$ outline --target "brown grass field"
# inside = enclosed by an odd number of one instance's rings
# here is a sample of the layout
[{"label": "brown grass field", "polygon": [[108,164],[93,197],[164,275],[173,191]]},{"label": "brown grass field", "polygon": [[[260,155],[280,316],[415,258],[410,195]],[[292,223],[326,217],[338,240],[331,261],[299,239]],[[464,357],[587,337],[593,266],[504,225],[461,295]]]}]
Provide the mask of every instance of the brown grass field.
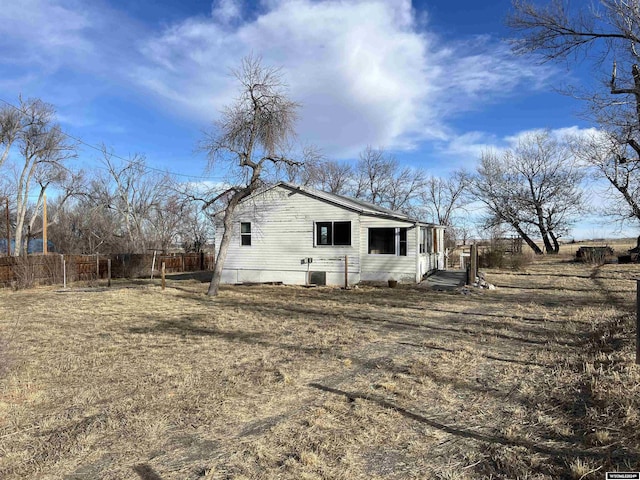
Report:
[{"label": "brown grass field", "polygon": [[431,479],[602,479],[606,471],[637,471],[640,467],[640,366],[635,365],[635,310],[637,265],[591,265],[573,263],[562,257],[541,259],[520,272],[489,270],[486,279],[499,287],[494,291],[438,292],[403,285],[398,288],[364,287],[351,290],[281,286],[224,287],[214,300],[205,295],[207,284],[191,280],[170,280],[164,292],[157,283],[117,283],[111,288],[74,286],[66,291],[56,287],[0,292],[0,478],[7,479]]}]

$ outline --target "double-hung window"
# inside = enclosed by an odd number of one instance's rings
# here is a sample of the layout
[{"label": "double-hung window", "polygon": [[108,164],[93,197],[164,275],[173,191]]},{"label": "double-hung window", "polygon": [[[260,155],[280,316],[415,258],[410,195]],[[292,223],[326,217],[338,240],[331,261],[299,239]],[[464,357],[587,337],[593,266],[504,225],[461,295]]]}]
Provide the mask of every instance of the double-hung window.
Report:
[{"label": "double-hung window", "polygon": [[241,245],[244,246],[251,246],[251,223],[249,222],[241,222],[241,227],[240,231],[241,235]]},{"label": "double-hung window", "polygon": [[315,222],[315,244],[318,246],[347,246],[351,245],[351,221],[341,221],[339,222]]}]

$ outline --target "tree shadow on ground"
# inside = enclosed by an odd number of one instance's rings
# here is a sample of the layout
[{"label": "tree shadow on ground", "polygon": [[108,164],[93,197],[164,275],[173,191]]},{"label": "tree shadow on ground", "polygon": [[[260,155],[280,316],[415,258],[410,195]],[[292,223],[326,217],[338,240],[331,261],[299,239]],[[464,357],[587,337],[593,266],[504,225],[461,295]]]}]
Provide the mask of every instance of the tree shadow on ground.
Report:
[{"label": "tree shadow on ground", "polygon": [[201,283],[209,283],[211,280],[213,272],[211,271],[198,271],[194,272],[190,272],[178,273],[166,274],[166,279],[174,281],[184,281],[193,280],[197,281]]},{"label": "tree shadow on ground", "polygon": [[140,480],[163,480],[149,465],[145,464],[139,464],[133,467],[133,471],[140,477]]},{"label": "tree shadow on ground", "polygon": [[[488,444],[498,444],[509,447],[523,447],[532,452],[547,455],[552,463],[557,467],[564,470],[567,466],[566,459],[577,457],[591,459],[603,463],[611,463],[613,459],[622,460],[621,455],[611,448],[593,449],[586,449],[577,447],[575,442],[563,442],[565,446],[558,446],[557,440],[549,439],[556,445],[550,445],[521,438],[507,438],[502,435],[482,433],[458,426],[445,423],[419,414],[395,404],[384,398],[377,395],[354,392],[349,392],[317,383],[311,383],[307,386],[326,392],[345,397],[351,401],[359,399],[374,403],[385,409],[393,410],[408,419],[419,422],[433,428],[455,436],[474,440]],[[629,452],[625,452],[624,460],[636,462],[640,459],[640,455]]]}]

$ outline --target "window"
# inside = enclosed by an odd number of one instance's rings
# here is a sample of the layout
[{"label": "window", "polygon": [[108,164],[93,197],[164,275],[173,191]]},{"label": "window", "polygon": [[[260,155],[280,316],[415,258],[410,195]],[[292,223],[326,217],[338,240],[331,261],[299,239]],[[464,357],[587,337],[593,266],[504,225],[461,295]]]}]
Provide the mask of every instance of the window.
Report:
[{"label": "window", "polygon": [[316,222],[316,245],[335,245],[340,246],[351,245],[351,222],[347,221],[341,222]]},{"label": "window", "polygon": [[241,222],[241,245],[244,246],[251,246],[251,223],[249,222]]},{"label": "window", "polygon": [[425,234],[426,238],[426,253],[432,253],[434,252],[433,245],[433,230],[435,229],[428,229],[430,230],[426,230]]},{"label": "window", "polygon": [[426,253],[426,228],[421,226],[420,231],[420,236],[419,253],[423,254]]},{"label": "window", "polygon": [[398,233],[399,241],[399,246],[398,255],[402,256],[406,256],[407,254],[407,229],[405,228],[400,228]]},{"label": "window", "polygon": [[369,241],[368,254],[384,254],[406,256],[407,254],[407,228],[369,228]]},{"label": "window", "polygon": [[334,222],[334,238],[333,245],[351,245],[351,222],[347,221],[345,222]]}]

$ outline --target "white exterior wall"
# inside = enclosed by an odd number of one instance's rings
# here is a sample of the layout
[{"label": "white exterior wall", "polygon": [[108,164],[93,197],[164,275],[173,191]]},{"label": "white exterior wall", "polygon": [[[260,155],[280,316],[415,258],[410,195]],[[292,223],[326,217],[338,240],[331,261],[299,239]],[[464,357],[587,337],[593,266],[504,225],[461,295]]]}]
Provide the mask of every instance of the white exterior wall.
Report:
[{"label": "white exterior wall", "polygon": [[[232,236],[223,271],[222,283],[261,282],[282,282],[286,284],[307,284],[309,271],[326,271],[326,284],[331,285],[344,285],[344,257],[348,255],[348,269],[349,285],[360,282],[360,235],[359,214],[311,197],[301,192],[293,192],[281,187],[276,187],[241,204],[235,214]],[[351,246],[314,246],[315,222],[351,221]],[[240,222],[251,222],[251,246],[241,246]],[[303,265],[300,260],[312,258],[314,262]],[[217,231],[223,231],[220,218]]]},{"label": "white exterior wall", "polygon": [[[403,282],[416,282],[420,280],[417,270],[418,242],[419,238],[416,234],[417,227],[414,223],[380,218],[363,216],[360,221],[361,237],[360,253],[362,266],[361,277],[362,281],[384,281],[394,279]],[[368,254],[368,228],[393,228],[407,228],[407,256],[387,254]]]},{"label": "white exterior wall", "polygon": [[[442,228],[427,227],[427,235],[437,234],[437,251],[419,254],[420,224],[406,221],[367,216],[313,197],[300,191],[294,191],[281,187],[276,187],[242,203],[235,212],[232,236],[223,271],[222,283],[265,282],[279,282],[302,285],[310,282],[309,272],[326,272],[326,285],[344,285],[345,272],[344,257],[348,256],[348,282],[352,285],[362,281],[384,281],[391,279],[412,283],[421,281],[425,274],[439,268],[444,268],[444,241]],[[407,228],[407,256],[368,253],[368,228]],[[315,222],[332,222],[351,221],[351,246],[315,246]],[[240,226],[242,222],[251,222],[251,246],[241,246]],[[216,218],[217,232],[222,232],[221,218]],[[312,264],[301,263],[302,259],[313,258]]]}]

